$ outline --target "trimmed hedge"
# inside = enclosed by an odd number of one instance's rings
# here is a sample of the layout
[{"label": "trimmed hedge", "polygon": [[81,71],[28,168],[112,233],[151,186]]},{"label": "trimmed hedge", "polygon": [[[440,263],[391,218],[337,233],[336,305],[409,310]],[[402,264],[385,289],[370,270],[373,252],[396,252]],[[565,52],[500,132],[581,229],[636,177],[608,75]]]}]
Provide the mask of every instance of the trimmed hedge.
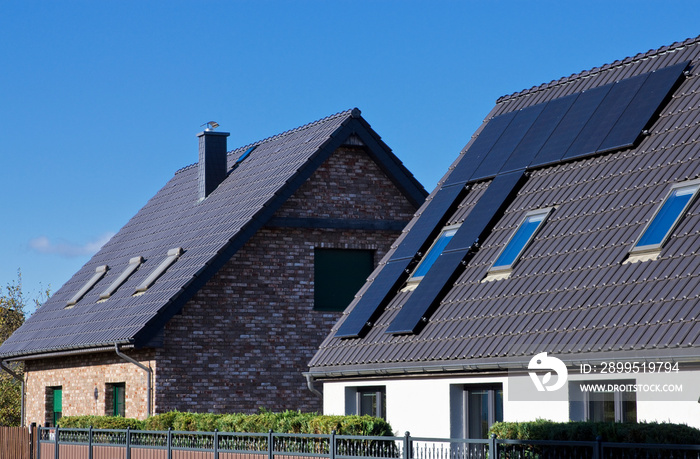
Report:
[{"label": "trimmed hedge", "polygon": [[496,422],[489,430],[489,434],[493,434],[502,439],[527,440],[593,441],[599,436],[606,442],[641,443],[670,444],[700,444],[700,430],[683,424],[659,423],[654,422],[626,423],[582,422],[571,422],[559,423],[542,419],[530,422]]},{"label": "trimmed hedge", "polygon": [[171,412],[153,416],[143,421],[127,418],[104,416],[64,416],[59,421],[59,426],[67,428],[86,428],[90,427],[102,429],[124,429],[165,431],[171,428],[177,431],[212,431],[217,430],[227,432],[267,432],[271,430],[280,433],[299,433],[330,434],[334,429],[338,435],[393,436],[393,430],[385,420],[369,416],[331,416],[289,411],[276,413],[264,411],[252,415],[240,414],[222,414],[179,412]]}]

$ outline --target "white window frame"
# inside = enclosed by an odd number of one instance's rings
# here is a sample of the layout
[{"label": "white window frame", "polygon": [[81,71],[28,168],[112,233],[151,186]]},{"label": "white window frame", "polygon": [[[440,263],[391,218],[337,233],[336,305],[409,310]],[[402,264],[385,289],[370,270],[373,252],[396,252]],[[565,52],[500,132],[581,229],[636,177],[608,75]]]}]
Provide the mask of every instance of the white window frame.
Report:
[{"label": "white window frame", "polygon": [[[437,243],[444,234],[450,231],[455,231],[455,236],[461,225],[461,223],[446,226],[442,229],[418,264],[415,268],[411,277],[408,281],[409,284],[417,284],[425,277],[432,267],[432,264],[426,273],[422,276],[415,276],[415,274],[420,268],[431,253],[431,252]],[[442,253],[442,251],[435,259],[434,263],[437,259]]]},{"label": "white window frame", "polygon": [[[527,212],[523,217],[515,230],[511,235],[507,242],[499,252],[491,266],[488,272],[491,273],[507,273],[513,270],[514,266],[518,263],[524,252],[532,242],[540,231],[554,209],[556,207],[546,207],[548,208],[539,209]],[[505,251],[506,251],[522,226],[529,218],[540,215],[544,216],[535,230],[525,242],[511,263],[507,265],[496,266],[496,264]]]}]

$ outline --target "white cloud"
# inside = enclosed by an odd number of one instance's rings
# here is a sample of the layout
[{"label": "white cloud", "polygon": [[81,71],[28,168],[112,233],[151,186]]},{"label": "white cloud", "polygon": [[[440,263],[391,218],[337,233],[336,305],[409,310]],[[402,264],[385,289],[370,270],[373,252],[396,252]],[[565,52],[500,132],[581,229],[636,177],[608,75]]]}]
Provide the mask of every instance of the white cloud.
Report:
[{"label": "white cloud", "polygon": [[115,233],[109,232],[102,235],[93,241],[89,241],[81,245],[65,241],[58,241],[54,242],[50,241],[48,237],[42,236],[33,239],[29,241],[30,248],[37,252],[45,254],[53,254],[65,257],[77,257],[95,254]]}]

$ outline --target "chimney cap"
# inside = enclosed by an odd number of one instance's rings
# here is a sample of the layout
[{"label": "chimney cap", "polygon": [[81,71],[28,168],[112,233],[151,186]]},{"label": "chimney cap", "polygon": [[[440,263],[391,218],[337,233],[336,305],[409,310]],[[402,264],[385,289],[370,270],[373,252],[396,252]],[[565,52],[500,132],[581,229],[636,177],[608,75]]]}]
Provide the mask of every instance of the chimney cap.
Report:
[{"label": "chimney cap", "polygon": [[219,127],[219,124],[215,121],[210,121],[201,125],[200,127],[205,127],[205,131],[212,131],[218,127]]}]

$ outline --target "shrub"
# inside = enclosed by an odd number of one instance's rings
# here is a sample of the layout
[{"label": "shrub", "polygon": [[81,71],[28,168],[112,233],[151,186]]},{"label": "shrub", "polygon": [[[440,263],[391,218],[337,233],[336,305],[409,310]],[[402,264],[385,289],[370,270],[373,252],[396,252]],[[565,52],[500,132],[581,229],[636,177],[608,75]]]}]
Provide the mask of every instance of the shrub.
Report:
[{"label": "shrub", "polygon": [[63,416],[58,422],[58,426],[64,428],[87,428],[92,427],[96,429],[125,429],[130,428],[134,430],[143,430],[144,426],[143,422],[136,419],[130,418],[107,416],[93,416],[88,415],[84,416]]},{"label": "shrub", "polygon": [[649,422],[631,423],[579,422],[571,422],[559,423],[547,420],[540,419],[530,422],[499,422],[494,424],[489,431],[490,434],[496,434],[498,438],[506,439],[529,440],[593,441],[599,436],[606,442],[640,443],[673,444],[700,444],[700,430],[681,424]]}]

